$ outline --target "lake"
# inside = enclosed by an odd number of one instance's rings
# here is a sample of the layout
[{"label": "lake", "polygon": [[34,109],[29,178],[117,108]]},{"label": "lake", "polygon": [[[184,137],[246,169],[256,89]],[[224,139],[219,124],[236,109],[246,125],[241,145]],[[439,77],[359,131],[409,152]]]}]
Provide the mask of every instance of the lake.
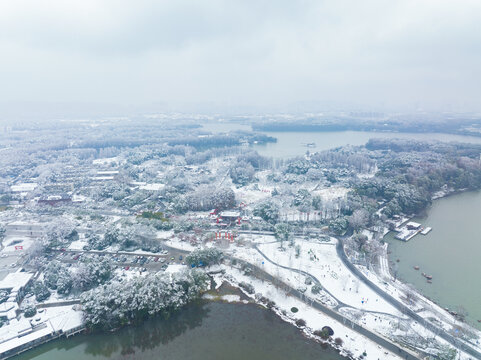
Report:
[{"label": "lake", "polygon": [[79,335],[68,339],[62,339],[51,342],[18,356],[14,360],[53,360],[57,359],[68,360],[135,359],[190,360],[198,359],[215,360],[338,360],[345,359],[330,347],[325,349],[317,342],[305,338],[297,328],[283,321],[272,312],[253,304],[235,304],[215,302],[200,302],[189,306],[168,320],[152,319],[136,327],[127,327],[113,333],[103,333],[91,335]]},{"label": "lake", "polygon": [[[443,306],[454,310],[459,306],[464,307],[468,314],[468,321],[481,330],[481,324],[476,321],[481,319],[481,282],[478,277],[481,272],[481,233],[478,227],[481,211],[481,192],[470,192],[450,196],[442,199],[436,200],[427,213],[427,217],[414,219],[426,226],[431,226],[434,230],[426,236],[418,235],[407,243],[394,239],[394,234],[390,233],[385,238],[390,245],[391,260],[401,259],[397,265],[399,277],[405,281],[412,284],[423,293]],[[312,152],[348,145],[363,145],[371,138],[404,138],[431,141],[481,143],[481,137],[476,137],[435,133],[399,133],[342,131],[344,132],[269,132],[265,134],[278,138],[277,142],[252,147],[261,154],[278,158],[287,158],[302,155],[308,150]],[[429,285],[421,273],[423,272],[433,276],[433,283]],[[230,128],[224,124],[223,131],[234,130],[239,125],[230,123]],[[305,147],[305,143],[315,143],[317,147],[311,148]],[[414,270],[413,266],[421,266],[419,271]]]},{"label": "lake", "polygon": [[[385,138],[389,139],[393,138],[414,139],[422,141],[429,141],[436,140],[446,142],[464,142],[481,144],[481,137],[468,136],[439,133],[405,133],[383,132],[341,131],[334,132],[261,132],[267,135],[277,138],[277,142],[260,145],[254,145],[252,148],[262,155],[277,158],[286,158],[304,155],[308,150],[311,152],[321,151],[347,145],[352,145],[357,146],[366,144],[369,139],[374,138]],[[210,131],[214,133],[233,131],[237,130],[248,131],[252,130],[249,125],[236,123],[224,122],[209,122],[202,125],[203,130]],[[316,147],[305,147],[309,143],[314,143]]]},{"label": "lake", "polygon": [[[394,238],[394,233],[389,233],[384,239],[389,243],[390,257],[392,261],[401,260],[396,265],[399,278],[412,284],[424,294],[436,301],[442,306],[455,310],[459,306],[463,306],[467,310],[469,322],[480,330],[481,324],[476,321],[481,318],[481,281],[479,277],[481,273],[481,234],[478,226],[481,212],[481,192],[466,192],[435,200],[426,217],[414,218],[415,221],[434,228],[427,236],[419,234],[408,242],[400,241]],[[423,272],[433,276],[432,284],[427,283],[426,279],[420,274]],[[419,271],[414,270],[414,266],[421,266]]]},{"label": "lake", "polygon": [[[453,141],[462,142],[481,143],[481,137],[475,137],[435,133],[399,133],[377,132],[342,131],[338,132],[269,132],[264,134],[277,138],[278,142],[252,146],[261,155],[277,158],[286,158],[303,155],[308,151],[313,152],[325,150],[347,145],[353,145],[357,146],[366,144],[370,138],[395,138],[414,139],[424,141],[428,141],[437,140],[445,142]],[[316,147],[306,147],[306,143],[315,143]]]}]

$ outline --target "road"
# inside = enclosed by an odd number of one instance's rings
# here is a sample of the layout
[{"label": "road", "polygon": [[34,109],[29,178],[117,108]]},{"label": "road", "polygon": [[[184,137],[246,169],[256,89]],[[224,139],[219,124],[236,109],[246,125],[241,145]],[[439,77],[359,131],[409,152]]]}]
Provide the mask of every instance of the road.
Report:
[{"label": "road", "polygon": [[390,295],[370,280],[356,267],[348,259],[344,251],[342,240],[339,240],[336,248],[338,255],[346,266],[363,282],[380,296],[403,313],[410,317],[429,330],[441,337],[455,347],[463,351],[477,359],[481,359],[481,353],[472,347],[456,338],[442,329],[432,324],[398,300]]},{"label": "road", "polygon": [[[308,304],[335,320],[351,327],[355,331],[373,341],[382,347],[408,360],[418,360],[420,357],[416,354],[397,345],[386,338],[371,331],[353,322],[336,311],[316,301],[309,301]],[[259,273],[262,274],[263,278],[270,282],[277,283],[288,289],[291,294],[306,303],[306,298],[303,293],[269,274],[264,270],[253,264],[226,254],[226,256],[230,260],[236,259],[235,260],[240,263],[244,263],[253,268]],[[319,284],[318,279],[311,275],[300,270],[288,268],[274,263],[269,259],[258,249],[257,250],[264,258],[275,265],[294,271],[298,272],[310,277]],[[167,250],[174,250],[175,248],[163,245]],[[188,251],[181,251],[185,254],[188,254]]]}]

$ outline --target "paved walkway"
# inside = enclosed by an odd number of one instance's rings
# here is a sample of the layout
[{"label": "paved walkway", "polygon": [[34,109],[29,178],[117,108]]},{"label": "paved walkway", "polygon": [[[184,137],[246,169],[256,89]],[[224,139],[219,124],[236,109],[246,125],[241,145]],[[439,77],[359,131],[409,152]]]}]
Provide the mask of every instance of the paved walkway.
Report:
[{"label": "paved walkway", "polygon": [[434,325],[413,311],[401,302],[390,295],[370,280],[356,267],[349,261],[345,253],[341,239],[339,240],[336,249],[339,256],[345,265],[363,282],[380,296],[403,313],[410,317],[417,322],[455,347],[463,351],[477,359],[481,359],[481,352],[480,352],[467,344],[448,333],[443,329]]}]

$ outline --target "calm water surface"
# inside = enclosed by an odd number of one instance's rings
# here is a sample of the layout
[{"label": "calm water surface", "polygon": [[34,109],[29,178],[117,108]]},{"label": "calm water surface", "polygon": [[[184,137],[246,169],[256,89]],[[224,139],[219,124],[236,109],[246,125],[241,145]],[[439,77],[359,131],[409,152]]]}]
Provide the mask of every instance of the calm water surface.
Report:
[{"label": "calm water surface", "polygon": [[[434,229],[426,236],[418,235],[406,243],[395,239],[391,232],[385,238],[388,242],[392,261],[400,260],[396,265],[399,277],[419,289],[426,295],[436,301],[441,305],[453,309],[461,305],[467,310],[469,323],[481,329],[481,324],[476,321],[481,318],[481,233],[479,228],[481,217],[481,192],[468,192],[450,196],[435,201],[427,213],[427,217],[413,219],[426,226],[430,226]],[[421,274],[423,272],[433,276],[432,284],[428,284],[426,280]],[[421,267],[419,271],[413,270],[416,265]]]},{"label": "calm water surface", "polygon": [[[311,152],[321,151],[347,145],[352,145],[357,146],[366,144],[369,139],[374,138],[403,138],[429,141],[436,140],[446,142],[454,141],[458,142],[481,143],[481,137],[477,137],[436,133],[401,133],[379,132],[345,131],[339,131],[337,132],[263,132],[267,135],[277,138],[277,142],[260,145],[254,145],[252,148],[262,155],[277,158],[286,158],[298,156],[305,154],[308,149]],[[207,122],[202,125],[202,129],[215,133],[239,130],[248,131],[252,130],[250,125],[226,122]],[[315,147],[306,147],[306,143],[315,143]]]},{"label": "calm water surface", "polygon": [[[342,132],[276,132],[265,133],[278,139],[277,143],[270,143],[263,145],[257,145],[253,147],[259,154],[276,158],[286,158],[303,155],[308,150],[311,152],[321,151],[347,145],[352,145],[357,146],[366,144],[370,138],[403,138],[429,141],[436,140],[446,142],[452,141],[461,142],[481,143],[481,137],[474,137],[434,133],[393,133],[344,131]],[[306,143],[315,143],[316,147],[305,147]]]},{"label": "calm water surface", "polygon": [[140,326],[126,328],[114,333],[77,336],[52,342],[19,356],[15,360],[33,359],[38,360],[78,360],[127,359],[196,360],[200,359],[215,360],[338,360],[345,359],[332,349],[323,349],[320,344],[304,338],[298,329],[284,322],[273,313],[252,304],[203,303],[188,306],[185,310],[168,320],[153,319]]},{"label": "calm water surface", "polygon": [[[468,321],[481,330],[481,324],[476,321],[481,319],[481,234],[479,227],[481,219],[481,192],[452,195],[436,201],[429,210],[426,218],[414,219],[426,225],[433,227],[433,231],[426,236],[420,235],[405,243],[395,239],[392,233],[387,235],[386,239],[390,244],[391,260],[401,259],[396,265],[399,277],[410,283],[443,306],[454,309],[458,306],[462,306],[468,311]],[[278,138],[277,142],[252,147],[261,154],[278,158],[287,158],[305,154],[307,150],[314,152],[346,145],[363,145],[371,138],[410,138],[418,140],[435,140],[449,142],[481,143],[481,137],[475,137],[435,133],[394,133],[345,131],[341,132],[270,132],[265,134]],[[421,275],[422,271],[433,276],[433,283],[429,285]],[[236,129],[237,123],[222,128],[223,132]],[[306,148],[305,143],[316,143],[316,148]],[[413,270],[416,265],[421,267],[420,271]]]}]

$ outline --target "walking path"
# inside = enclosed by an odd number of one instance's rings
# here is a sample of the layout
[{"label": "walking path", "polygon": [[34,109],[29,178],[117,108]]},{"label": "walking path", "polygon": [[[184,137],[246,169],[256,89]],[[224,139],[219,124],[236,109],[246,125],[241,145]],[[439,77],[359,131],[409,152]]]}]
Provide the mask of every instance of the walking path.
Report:
[{"label": "walking path", "polygon": [[422,317],[405,305],[387,293],[369,279],[356,267],[349,261],[345,253],[342,241],[339,239],[336,249],[339,256],[345,265],[347,267],[363,282],[380,296],[400,311],[419,323],[424,327],[440,337],[455,347],[463,351],[477,359],[481,359],[481,353],[477,350],[446,332],[445,330],[431,323]]}]

